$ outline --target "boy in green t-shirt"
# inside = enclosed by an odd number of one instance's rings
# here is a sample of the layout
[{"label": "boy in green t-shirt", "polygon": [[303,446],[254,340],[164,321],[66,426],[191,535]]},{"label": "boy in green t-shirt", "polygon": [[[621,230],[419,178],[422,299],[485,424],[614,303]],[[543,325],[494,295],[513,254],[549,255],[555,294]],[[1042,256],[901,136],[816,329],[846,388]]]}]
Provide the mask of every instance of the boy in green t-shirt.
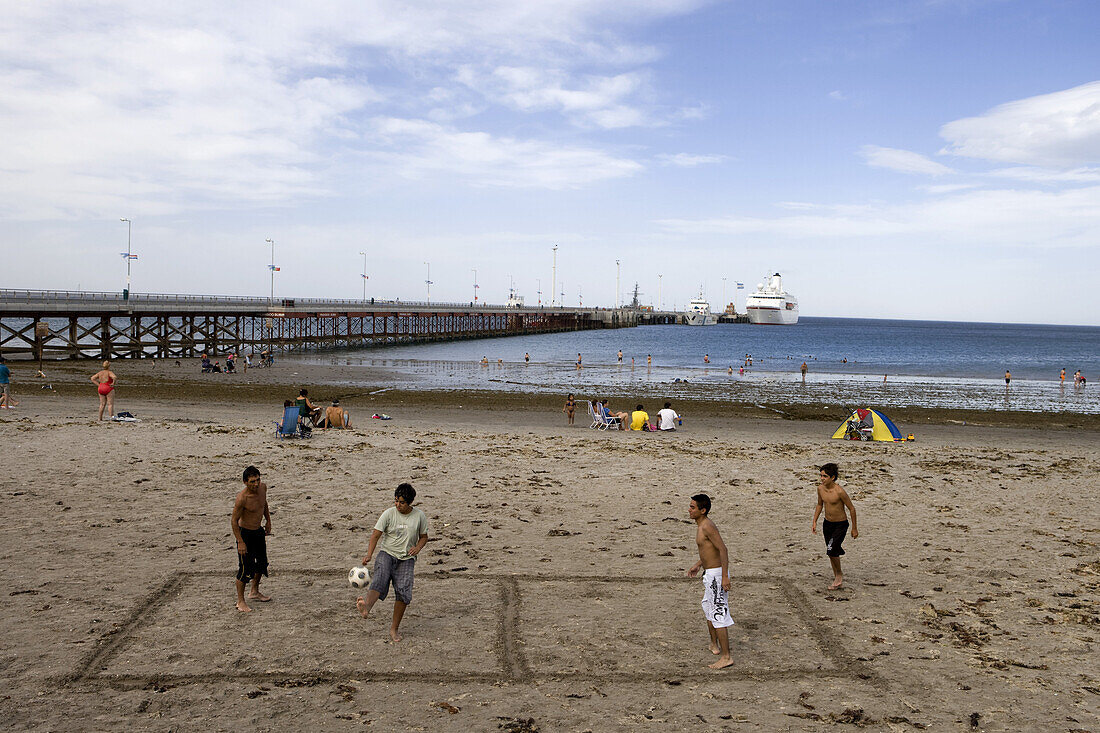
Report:
[{"label": "boy in green t-shirt", "polygon": [[425,513],[411,505],[417,493],[410,483],[402,483],[396,488],[394,506],[384,511],[376,523],[369,543],[368,554],[361,560],[364,566],[368,565],[377,547],[379,551],[372,572],[372,580],[366,597],[357,597],[356,606],[362,617],[366,618],[377,601],[386,597],[391,583],[395,592],[394,612],[390,632],[391,639],[395,642],[402,640],[398,630],[402,617],[412,597],[413,571],[416,557],[427,543],[428,520]]}]

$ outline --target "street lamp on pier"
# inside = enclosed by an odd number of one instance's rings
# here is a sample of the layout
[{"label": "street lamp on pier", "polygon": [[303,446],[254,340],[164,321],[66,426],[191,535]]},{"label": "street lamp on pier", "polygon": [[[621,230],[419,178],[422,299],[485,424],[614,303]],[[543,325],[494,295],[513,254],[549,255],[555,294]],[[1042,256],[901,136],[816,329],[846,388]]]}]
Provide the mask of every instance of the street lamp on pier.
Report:
[{"label": "street lamp on pier", "polygon": [[269,266],[271,281],[271,287],[269,299],[269,307],[273,307],[274,283],[275,272],[279,270],[274,263],[274,257],[275,241],[270,238],[266,238],[264,241],[271,244],[271,261]]},{"label": "street lamp on pier", "polygon": [[474,301],[475,307],[478,303],[478,292],[479,286],[477,280],[477,269],[472,269],[474,277],[473,287],[474,289]]},{"label": "street lamp on pier", "polygon": [[617,310],[620,306],[620,260],[616,259],[616,266],[617,270],[616,279],[615,306]]},{"label": "street lamp on pier", "polygon": [[553,253],[552,279],[551,298],[551,306],[553,308],[556,288],[556,254],[559,246],[555,244],[552,249]]},{"label": "street lamp on pier", "polygon": [[426,266],[426,278],[425,282],[427,287],[427,302],[430,306],[430,287],[432,283],[430,279],[430,262],[423,262]]},{"label": "street lamp on pier", "polygon": [[126,222],[128,226],[127,247],[127,251],[121,254],[126,259],[127,265],[127,271],[126,286],[123,294],[124,300],[128,300],[131,286],[131,261],[138,256],[132,254],[131,249],[131,244],[132,222],[129,218],[120,218],[120,222]]},{"label": "street lamp on pier", "polygon": [[659,311],[663,310],[662,289],[662,282],[663,274],[658,274],[658,279],[659,283],[658,288],[658,309]]},{"label": "street lamp on pier", "polygon": [[367,297],[366,292],[368,276],[367,273],[367,254],[363,251],[358,252],[363,258],[363,268],[361,277],[363,282],[363,301],[366,302]]}]

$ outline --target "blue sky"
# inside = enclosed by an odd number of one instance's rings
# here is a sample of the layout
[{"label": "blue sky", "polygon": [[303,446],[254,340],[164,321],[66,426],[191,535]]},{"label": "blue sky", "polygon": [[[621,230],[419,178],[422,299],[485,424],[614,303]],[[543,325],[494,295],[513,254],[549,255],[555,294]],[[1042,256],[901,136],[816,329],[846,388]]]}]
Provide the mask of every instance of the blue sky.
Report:
[{"label": "blue sky", "polygon": [[423,300],[430,265],[433,301],[470,301],[476,268],[481,300],[504,302],[511,281],[530,303],[551,300],[552,247],[558,244],[556,281],[567,305],[614,305],[618,259],[624,299],[637,280],[645,302],[682,307],[703,288],[717,310],[739,279],[750,288],[778,270],[805,314],[1100,325],[1100,5],[1085,1],[750,2],[551,0],[544,2],[380,2],[323,4],[97,2],[8,4],[0,20],[0,288],[120,290],[125,278],[126,217],[133,219],[134,291],[267,295],[271,237],[276,243],[276,296],[361,298],[363,256],[367,252],[368,296]]}]

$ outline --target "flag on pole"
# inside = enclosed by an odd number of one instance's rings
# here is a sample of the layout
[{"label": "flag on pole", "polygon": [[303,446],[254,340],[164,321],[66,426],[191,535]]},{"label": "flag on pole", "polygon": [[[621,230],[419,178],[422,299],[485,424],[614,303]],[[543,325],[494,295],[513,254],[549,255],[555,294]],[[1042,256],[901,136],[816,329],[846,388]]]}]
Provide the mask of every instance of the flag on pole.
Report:
[{"label": "flag on pole", "polygon": [[269,265],[269,270],[276,272],[281,271],[281,268],[277,266],[271,265]]},{"label": "flag on pole", "polygon": [[360,276],[364,279],[369,279],[368,275],[364,274],[363,274]]},{"label": "flag on pole", "polygon": [[129,253],[120,253],[121,257],[129,259],[134,260],[138,259],[138,255]]},{"label": "flag on pole", "polygon": [[741,282],[736,282],[736,288],[739,290],[744,289],[744,284]]}]

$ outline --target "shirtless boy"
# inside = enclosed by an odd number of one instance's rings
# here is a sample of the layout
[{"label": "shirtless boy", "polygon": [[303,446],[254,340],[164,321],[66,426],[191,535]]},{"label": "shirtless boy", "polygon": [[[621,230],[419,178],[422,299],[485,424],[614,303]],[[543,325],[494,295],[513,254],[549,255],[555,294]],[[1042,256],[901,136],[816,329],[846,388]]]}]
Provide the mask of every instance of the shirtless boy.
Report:
[{"label": "shirtless boy", "polygon": [[697,523],[696,541],[699,549],[700,560],[686,571],[689,577],[694,577],[703,569],[704,596],[701,604],[707,619],[711,653],[719,656],[718,660],[708,666],[714,670],[732,666],[727,629],[734,624],[729,612],[728,595],[730,580],[728,572],[728,552],[715,524],[708,516],[711,506],[711,500],[705,493],[692,496],[689,506],[689,517]]},{"label": "shirtless boy", "polygon": [[[253,611],[245,602],[244,589],[250,579],[252,584],[248,599],[261,602],[272,600],[259,592],[260,577],[268,574],[268,563],[266,549],[266,536],[273,534],[267,498],[267,487],[260,479],[260,471],[254,466],[249,466],[243,473],[244,489],[237,495],[231,518],[231,524],[236,543],[239,564],[236,577],[237,609],[240,613]],[[267,523],[261,529],[261,518]]]},{"label": "shirtless boy", "polygon": [[376,523],[369,542],[368,553],[361,561],[364,566],[368,566],[377,547],[379,551],[372,572],[372,580],[366,597],[357,597],[356,606],[362,617],[366,619],[377,601],[385,598],[392,583],[396,595],[390,634],[391,641],[402,641],[398,629],[407,606],[411,602],[414,568],[416,557],[427,543],[428,520],[424,512],[411,506],[417,493],[410,483],[401,483],[394,493],[394,506],[384,511]]},{"label": "shirtless boy", "polygon": [[817,521],[823,507],[825,512],[822,531],[826,544],[826,549],[834,574],[834,583],[828,587],[832,590],[840,588],[843,582],[840,558],[845,553],[841,545],[849,524],[844,508],[850,512],[852,537],[858,538],[857,518],[855,509],[846,491],[837,483],[838,469],[836,463],[828,463],[819,468],[820,479],[817,488],[818,498],[813,517],[812,532],[817,533]]}]

